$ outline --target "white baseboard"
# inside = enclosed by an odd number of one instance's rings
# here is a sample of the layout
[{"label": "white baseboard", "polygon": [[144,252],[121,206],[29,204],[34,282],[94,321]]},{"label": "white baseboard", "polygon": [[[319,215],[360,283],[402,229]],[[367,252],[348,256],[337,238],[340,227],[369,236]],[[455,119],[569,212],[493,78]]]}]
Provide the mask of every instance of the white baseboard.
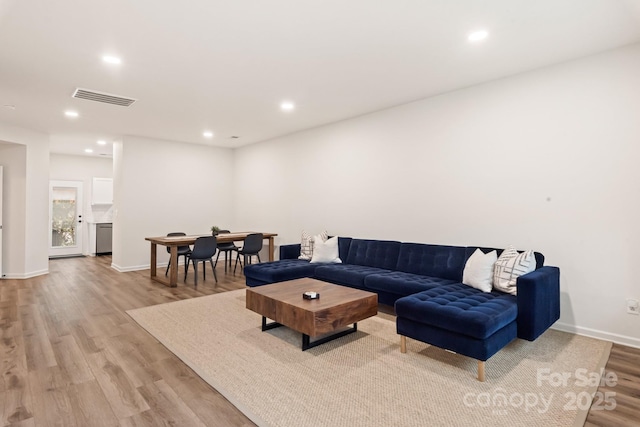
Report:
[{"label": "white baseboard", "polygon": [[[127,272],[143,270],[150,269],[150,264],[147,264],[135,266],[129,266],[123,267],[112,263],[110,267],[119,272]],[[164,268],[168,265],[168,261],[163,263],[157,263],[157,269]],[[222,262],[226,260],[225,256],[220,256],[218,262]],[[178,262],[179,267],[184,265],[184,261]],[[233,260],[233,257],[230,258]]]},{"label": "white baseboard", "polygon": [[111,267],[117,271],[122,273],[127,272],[137,271],[141,270],[150,269],[150,264],[134,266],[121,267],[113,263],[112,262]]},{"label": "white baseboard", "polygon": [[50,270],[46,269],[43,269],[43,270],[32,272],[21,274],[3,273],[3,275],[2,279],[26,279],[42,275],[48,274]]},{"label": "white baseboard", "polygon": [[608,332],[558,322],[557,322],[550,328],[557,330],[598,339],[609,341],[631,347],[640,348],[640,339]]},{"label": "white baseboard", "polygon": [[[132,266],[122,267],[112,263],[110,268],[112,268],[119,272],[127,272],[143,270],[150,269],[150,264],[139,265],[137,266]],[[157,266],[158,271],[163,268],[167,268],[165,267],[169,264],[167,263],[158,263]],[[178,267],[184,266],[184,262],[180,262],[179,264],[178,262]]]}]

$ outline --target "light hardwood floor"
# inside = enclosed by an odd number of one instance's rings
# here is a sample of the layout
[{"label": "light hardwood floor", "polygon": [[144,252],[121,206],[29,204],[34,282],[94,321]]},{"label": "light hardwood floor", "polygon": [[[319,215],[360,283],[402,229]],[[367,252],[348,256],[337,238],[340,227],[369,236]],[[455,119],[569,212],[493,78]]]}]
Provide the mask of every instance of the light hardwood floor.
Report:
[{"label": "light hardwood floor", "polygon": [[[245,288],[242,274],[225,274],[222,263],[217,267],[218,283],[215,287],[210,269],[205,282],[200,279],[198,288],[194,290],[192,273],[185,284],[180,279],[178,288],[169,288],[150,280],[148,271],[119,273],[110,268],[110,257],[51,260],[49,274],[25,280],[0,280],[0,358],[2,378],[0,382],[0,422],[2,426],[151,426],[166,425],[189,426],[248,426],[254,424],[179,360],[129,318],[125,310],[237,289]],[[591,411],[586,426],[638,425],[640,412],[640,350],[615,345],[606,369],[616,372],[620,381],[614,390],[617,404],[615,411]]]}]

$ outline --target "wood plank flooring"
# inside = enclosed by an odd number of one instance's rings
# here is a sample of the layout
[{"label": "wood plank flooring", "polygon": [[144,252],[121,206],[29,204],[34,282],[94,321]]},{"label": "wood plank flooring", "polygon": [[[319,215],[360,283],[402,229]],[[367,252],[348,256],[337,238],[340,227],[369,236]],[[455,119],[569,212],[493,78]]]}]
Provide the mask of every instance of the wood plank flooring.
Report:
[{"label": "wood plank flooring", "polygon": [[[612,386],[603,385],[598,388],[596,399],[600,397],[604,400],[598,405],[595,399],[585,424],[589,427],[598,426],[606,427],[615,426],[640,426],[640,349],[614,344],[604,374],[615,373],[618,381],[612,381]],[[612,411],[606,409],[607,405],[604,399],[609,392],[615,407]]]},{"label": "wood plank flooring", "polygon": [[51,259],[50,274],[26,280],[0,280],[0,360],[2,377],[0,381],[0,426],[150,426],[167,425],[190,426],[248,426],[254,424],[179,360],[129,318],[125,310],[216,293],[244,287],[244,276],[225,274],[222,263],[217,269],[218,281],[216,286],[210,270],[205,282],[200,275],[198,289],[194,289],[192,271],[185,285],[180,279],[178,288],[170,288],[149,279],[149,272],[119,273],[110,268],[111,257]]},{"label": "wood plank flooring", "polygon": [[[49,274],[25,280],[0,280],[0,426],[150,426],[167,425],[190,426],[252,426],[252,422],[171,353],[130,319],[126,310],[206,295],[245,287],[243,274],[225,274],[222,262],[217,268],[218,284],[214,285],[210,270],[205,282],[200,277],[198,287],[194,289],[192,271],[185,285],[181,279],[177,288],[170,288],[149,279],[149,271],[119,273],[110,268],[111,257],[52,259]],[[619,377],[617,386],[599,391],[615,391],[616,407],[613,411],[591,409],[586,426],[637,426],[640,418],[640,349],[614,345],[607,367]]]}]

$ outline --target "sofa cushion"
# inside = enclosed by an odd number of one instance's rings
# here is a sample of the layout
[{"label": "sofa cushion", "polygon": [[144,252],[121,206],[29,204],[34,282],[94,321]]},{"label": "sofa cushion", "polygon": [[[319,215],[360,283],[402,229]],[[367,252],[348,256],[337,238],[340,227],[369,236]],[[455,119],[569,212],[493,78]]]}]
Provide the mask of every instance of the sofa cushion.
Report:
[{"label": "sofa cushion", "polygon": [[442,348],[479,360],[484,361],[488,359],[509,343],[516,338],[517,327],[516,322],[512,322],[485,339],[478,339],[465,334],[461,334],[410,320],[406,318],[398,317],[396,323],[397,329],[397,333]]},{"label": "sofa cushion", "polygon": [[312,277],[317,266],[322,264],[311,264],[309,261],[296,259],[285,259],[283,260],[246,265],[244,269],[244,273],[246,278],[246,284],[249,286],[255,286],[273,283],[307,277]]},{"label": "sofa cushion", "polygon": [[417,322],[480,339],[486,338],[517,319],[517,305],[515,296],[498,292],[485,293],[477,289],[459,283],[450,285],[441,286],[422,292],[398,299],[395,304],[396,316],[406,318]]},{"label": "sofa cushion", "polygon": [[361,239],[352,239],[347,258],[342,258],[342,252],[341,257],[346,264],[350,264],[373,267],[390,270],[394,270],[397,264],[401,243],[396,241],[365,240]]},{"label": "sofa cushion", "polygon": [[385,273],[390,271],[388,270],[366,266],[346,264],[324,264],[319,266],[315,269],[314,276],[317,279],[341,285],[348,286],[360,289],[365,289],[364,282],[365,277],[371,274],[378,273]]},{"label": "sofa cushion", "polygon": [[427,276],[418,275],[410,273],[396,271],[392,271],[387,273],[381,273],[371,274],[366,277],[364,283],[365,289],[377,292],[386,292],[396,294],[401,296],[405,296],[431,289],[435,287],[455,283],[453,280]]},{"label": "sofa cushion", "polygon": [[466,259],[466,248],[462,247],[435,245],[412,243],[402,243],[398,259],[397,265],[394,269],[400,271],[421,275],[454,280],[459,283],[462,279],[462,275]]},{"label": "sofa cushion", "polygon": [[290,259],[298,259],[301,252],[301,244],[300,243],[296,244],[292,244],[282,245],[279,248],[279,260]]}]

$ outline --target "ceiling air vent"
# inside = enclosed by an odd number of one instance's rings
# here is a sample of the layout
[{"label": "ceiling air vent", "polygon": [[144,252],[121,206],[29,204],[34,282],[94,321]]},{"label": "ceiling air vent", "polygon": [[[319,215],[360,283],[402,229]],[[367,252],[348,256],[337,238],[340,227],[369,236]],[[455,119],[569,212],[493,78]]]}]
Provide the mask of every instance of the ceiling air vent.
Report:
[{"label": "ceiling air vent", "polygon": [[87,89],[77,88],[73,93],[72,97],[82,99],[105,103],[114,105],[125,106],[129,106],[136,101],[136,99],[130,98],[125,97],[117,95],[105,93]]}]

